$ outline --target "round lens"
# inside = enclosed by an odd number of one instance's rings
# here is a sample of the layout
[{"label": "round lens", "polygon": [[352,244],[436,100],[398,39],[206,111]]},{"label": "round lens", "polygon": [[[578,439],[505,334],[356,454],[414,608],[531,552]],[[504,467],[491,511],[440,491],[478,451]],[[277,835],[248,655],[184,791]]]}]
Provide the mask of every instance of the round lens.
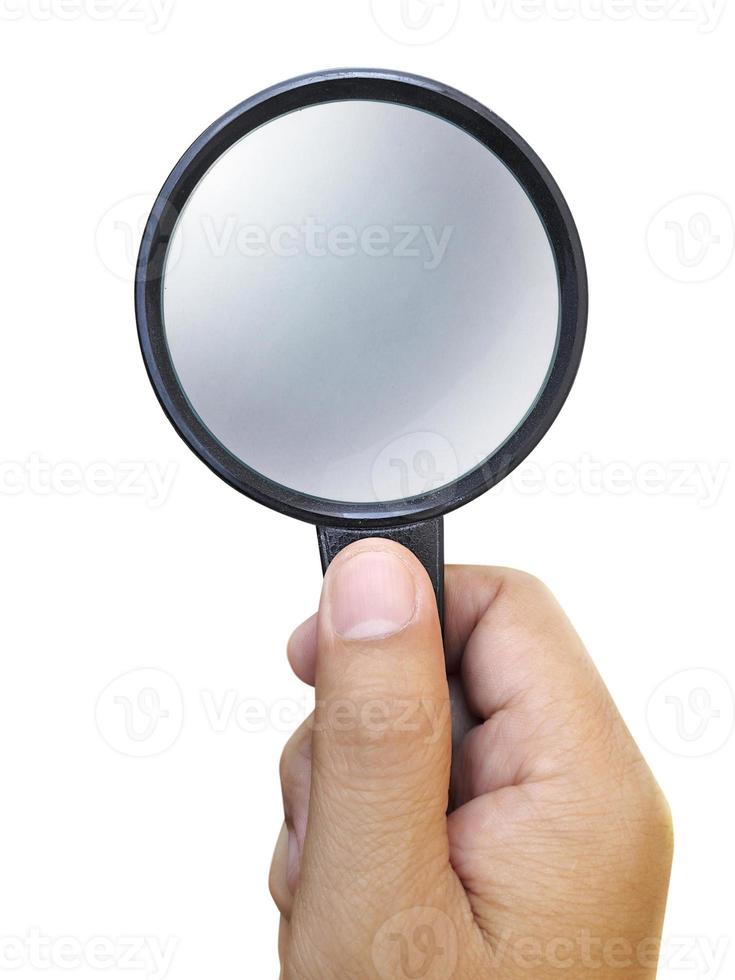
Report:
[{"label": "round lens", "polygon": [[560,300],[558,273],[549,237],[531,199],[505,164],[464,129],[432,113],[394,103],[351,99],[309,106],[272,119],[233,144],[201,178],[182,209],[167,253],[162,296],[163,324],[171,361],[190,407],[217,441],[251,470],[296,493],[331,501],[363,503],[405,499],[449,485],[497,452],[533,409],[554,361],[559,336]]}]

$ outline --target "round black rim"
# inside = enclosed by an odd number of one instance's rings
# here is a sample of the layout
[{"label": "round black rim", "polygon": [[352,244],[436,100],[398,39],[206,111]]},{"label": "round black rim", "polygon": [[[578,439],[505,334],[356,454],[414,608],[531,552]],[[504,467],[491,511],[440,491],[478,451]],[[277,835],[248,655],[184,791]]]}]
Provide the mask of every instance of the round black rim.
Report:
[{"label": "round black rim", "polygon": [[[511,472],[536,447],[558,415],[570,391],[580,363],[587,323],[587,283],[583,251],[572,216],[556,183],[535,153],[502,119],[471,98],[440,83],[408,74],[377,70],[354,69],[324,72],[292,79],[252,97],[215,122],[185,153],[159,193],[145,229],[137,266],[135,298],[139,337],[147,372],[160,403],[178,433],[202,461],[234,488],[274,510],[318,525],[364,528],[398,526],[438,517],[474,499]],[[514,174],[535,206],[547,232],[555,258],[560,288],[560,324],[555,357],[543,388],[530,412],[506,442],[479,466],[451,484],[404,500],[369,503],[347,503],[320,499],[289,489],[250,469],[223,446],[194,413],[178,381],[166,340],[162,307],[162,279],[169,244],[181,210],[202,177],[223,152],[254,129],[290,111],[316,104],[351,99],[393,102],[430,112],[466,130],[496,154]]]}]

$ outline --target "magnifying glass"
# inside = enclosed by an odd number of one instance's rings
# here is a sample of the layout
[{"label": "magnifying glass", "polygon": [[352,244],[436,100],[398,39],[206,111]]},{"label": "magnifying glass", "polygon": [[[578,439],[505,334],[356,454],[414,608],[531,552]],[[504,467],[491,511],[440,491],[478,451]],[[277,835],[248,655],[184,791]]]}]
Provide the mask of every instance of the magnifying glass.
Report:
[{"label": "magnifying glass", "polygon": [[297,78],[254,96],[213,124],[182,157],[158,196],[144,233],[136,282],[136,312],[145,367],[165,413],[188,446],[228,484],[266,506],[316,525],[323,568],[350,542],[373,535],[393,539],[409,547],[427,568],[442,610],[443,566],[443,515],[485,492],[516,467],[542,439],[568,396],[581,358],[587,319],[587,285],[583,253],[574,221],[557,185],[535,153],[504,121],[469,97],[432,80],[381,70],[338,70]]}]

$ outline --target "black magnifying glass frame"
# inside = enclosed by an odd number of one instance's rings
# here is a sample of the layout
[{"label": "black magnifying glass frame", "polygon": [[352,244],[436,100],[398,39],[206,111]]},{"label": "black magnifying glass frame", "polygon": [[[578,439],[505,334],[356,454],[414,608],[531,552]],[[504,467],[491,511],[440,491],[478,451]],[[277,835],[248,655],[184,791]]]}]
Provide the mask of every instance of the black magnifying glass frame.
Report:
[{"label": "black magnifying glass frame", "polygon": [[[587,278],[583,250],[572,215],[554,179],[532,149],[509,125],[475,100],[439,82],[405,73],[368,69],[344,69],[306,75],[278,84],[241,103],[208,128],[185,153],[160,191],[145,228],[136,271],[135,304],[140,345],[150,380],[164,411],[181,437],[201,460],[231,486],[256,501],[282,513],[317,525],[323,570],[348,543],[364,537],[388,537],[409,547],[421,559],[433,582],[440,610],[443,606],[443,515],[475,499],[513,471],[541,441],[560,411],[574,382],[583,350],[588,312]],[[555,354],[543,387],[530,411],[508,439],[481,464],[451,484],[400,500],[351,503],[318,498],[278,484],[252,469],[227,450],[196,415],[178,379],[167,342],[163,313],[163,279],[168,249],[181,212],[202,178],[222,154],[253,130],[285,114],[314,105],[348,100],[380,101],[416,108],[444,119],[472,135],[503,162],[524,189],[544,225],[553,253],[559,282],[560,316]]]}]

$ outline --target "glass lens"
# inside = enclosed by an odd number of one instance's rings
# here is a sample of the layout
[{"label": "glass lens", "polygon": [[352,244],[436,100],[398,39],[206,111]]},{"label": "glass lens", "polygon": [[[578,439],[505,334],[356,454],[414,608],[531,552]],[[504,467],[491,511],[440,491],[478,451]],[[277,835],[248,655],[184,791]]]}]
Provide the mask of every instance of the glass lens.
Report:
[{"label": "glass lens", "polygon": [[448,485],[495,453],[528,415],[542,389],[556,350],[560,305],[557,273],[549,240],[532,202],[506,166],[482,144],[457,126],[429,113],[396,104],[354,100],[309,107],[278,118],[244,137],[218,159],[194,190],[180,216],[168,254],[163,297],[165,331],[175,369],[192,408],[217,440],[251,469],[297,492],[335,501],[364,503],[412,497]]}]

